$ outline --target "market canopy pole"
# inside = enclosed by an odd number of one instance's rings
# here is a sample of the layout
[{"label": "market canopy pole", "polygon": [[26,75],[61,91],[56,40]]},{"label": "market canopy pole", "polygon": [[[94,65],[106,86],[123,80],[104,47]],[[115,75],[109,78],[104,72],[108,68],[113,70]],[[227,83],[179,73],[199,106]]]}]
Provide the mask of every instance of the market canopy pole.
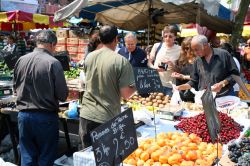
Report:
[{"label": "market canopy pole", "polygon": [[76,0],[74,1],[68,5],[64,7],[56,12],[55,11],[54,18],[54,22],[58,22],[66,19],[71,16],[75,13],[80,11],[83,7],[87,6],[88,0]]},{"label": "market canopy pole", "polygon": [[148,19],[149,17],[148,22],[148,31],[147,40],[147,44],[148,46],[150,44],[149,40],[150,41],[149,35],[150,36],[151,22],[151,13],[150,12],[152,11],[150,11],[152,4],[152,0],[148,0],[148,17],[149,15]]}]

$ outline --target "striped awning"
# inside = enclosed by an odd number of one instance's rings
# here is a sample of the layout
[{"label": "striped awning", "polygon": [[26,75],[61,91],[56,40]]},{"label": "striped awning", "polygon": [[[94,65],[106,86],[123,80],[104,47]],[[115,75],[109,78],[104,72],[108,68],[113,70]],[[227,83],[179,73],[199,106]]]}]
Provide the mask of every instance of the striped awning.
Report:
[{"label": "striped awning", "polygon": [[16,10],[18,11],[0,12],[0,29],[5,31],[18,30],[27,30],[41,28],[46,28],[65,27],[66,25],[67,24],[63,22],[59,22],[55,23],[53,20],[53,16],[49,16],[40,14],[35,14],[29,13],[22,11]]}]

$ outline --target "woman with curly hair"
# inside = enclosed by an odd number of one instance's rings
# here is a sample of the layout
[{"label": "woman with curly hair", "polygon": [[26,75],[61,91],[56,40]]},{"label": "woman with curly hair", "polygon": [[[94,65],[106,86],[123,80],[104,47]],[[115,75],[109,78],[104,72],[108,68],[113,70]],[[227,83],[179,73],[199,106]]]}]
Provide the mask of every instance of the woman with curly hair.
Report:
[{"label": "woman with curly hair", "polygon": [[[192,51],[191,48],[191,43],[192,37],[186,37],[183,41],[181,45],[181,50],[180,57],[177,62],[176,67],[176,72],[173,72],[171,76],[175,78],[176,78],[176,85],[180,85],[185,83],[189,81],[190,79],[190,75],[192,74],[193,68],[193,63],[196,58],[196,57]],[[194,95],[190,90],[186,90],[184,91],[180,91],[180,96],[183,101],[195,102],[194,101]]]}]

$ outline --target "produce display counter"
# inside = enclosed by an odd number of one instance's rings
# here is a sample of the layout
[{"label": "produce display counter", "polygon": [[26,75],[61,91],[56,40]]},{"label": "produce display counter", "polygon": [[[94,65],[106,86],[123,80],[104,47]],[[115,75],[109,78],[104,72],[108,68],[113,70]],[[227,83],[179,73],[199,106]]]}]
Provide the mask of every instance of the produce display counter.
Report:
[{"label": "produce display counter", "polygon": [[[137,133],[138,142],[140,143],[141,141],[146,139],[149,138],[155,138],[155,133],[158,134],[163,132],[166,133],[172,132],[174,133],[179,132],[177,133],[182,133],[182,131],[181,130],[177,130],[174,126],[178,124],[181,121],[173,121],[156,118],[156,129],[154,125],[151,125],[155,122],[152,121],[152,124],[147,125],[144,125],[136,129]],[[91,147],[90,147],[81,151],[75,152],[73,155],[74,166],[81,166],[79,165],[91,166],[95,165],[94,153],[93,152]],[[245,128],[243,130],[240,134],[240,138],[246,130],[250,128],[250,119],[240,118],[235,118],[234,120]],[[223,153],[224,157],[226,152],[227,152],[228,144],[224,144],[222,153]],[[190,112],[190,115],[193,116],[193,112]],[[186,116],[188,116],[187,113],[186,111]],[[228,165],[223,165],[226,166]]]}]

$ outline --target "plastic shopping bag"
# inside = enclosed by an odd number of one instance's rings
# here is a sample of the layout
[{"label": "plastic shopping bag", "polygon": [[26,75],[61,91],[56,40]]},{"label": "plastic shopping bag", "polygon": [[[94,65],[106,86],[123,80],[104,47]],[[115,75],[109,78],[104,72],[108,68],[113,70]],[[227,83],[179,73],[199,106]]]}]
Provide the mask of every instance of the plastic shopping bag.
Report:
[{"label": "plastic shopping bag", "polygon": [[177,105],[181,103],[182,102],[179,92],[176,88],[176,85],[172,84],[173,88],[173,94],[171,98],[170,105]]},{"label": "plastic shopping bag", "polygon": [[212,93],[211,88],[209,85],[208,87],[204,93],[201,98],[203,107],[205,113],[208,129],[212,142],[215,143],[215,141],[220,131],[221,123],[220,125],[219,113],[216,108],[215,100]]}]

